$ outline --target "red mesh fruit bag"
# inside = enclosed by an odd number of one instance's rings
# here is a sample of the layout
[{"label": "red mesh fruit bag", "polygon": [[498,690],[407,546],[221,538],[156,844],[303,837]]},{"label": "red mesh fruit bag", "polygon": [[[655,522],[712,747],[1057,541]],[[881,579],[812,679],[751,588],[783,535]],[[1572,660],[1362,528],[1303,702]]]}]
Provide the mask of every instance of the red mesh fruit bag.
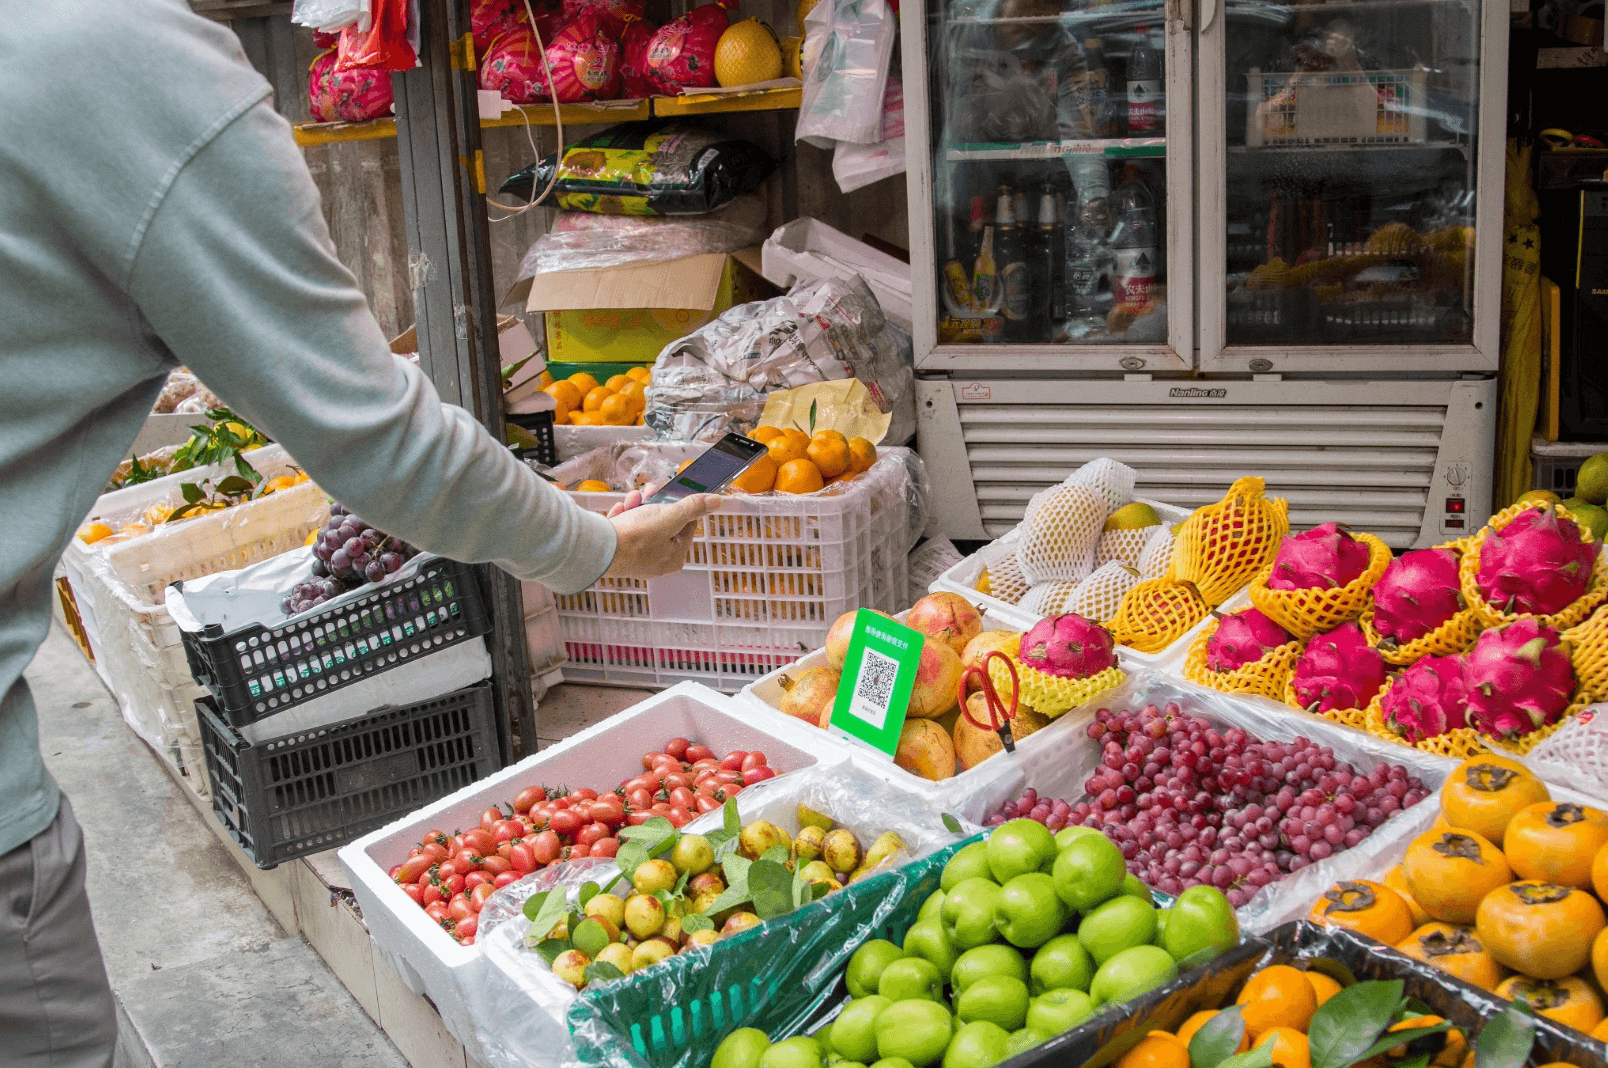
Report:
[{"label": "red mesh fruit bag", "polygon": [[516,22],[507,27],[487,48],[479,71],[479,85],[481,89],[500,92],[507,100],[517,104],[530,103],[547,98],[545,77],[542,68],[542,59],[530,26],[524,22]]},{"label": "red mesh fruit bag", "polygon": [[608,17],[595,11],[584,11],[566,26],[546,49],[554,85],[553,98],[560,103],[575,103],[616,98],[620,90],[621,46],[608,31]]},{"label": "red mesh fruit bag", "polygon": [[337,53],[332,49],[316,58],[309,70],[309,94],[310,112],[316,122],[361,122],[392,114],[393,97],[390,71],[368,68],[337,70]]},{"label": "red mesh fruit bag", "polygon": [[654,34],[648,45],[646,61],[649,78],[657,90],[666,95],[678,95],[686,88],[705,88],[715,85],[714,56],[719,39],[728,27],[729,21],[726,8],[718,2],[699,7],[665,25]]},{"label": "red mesh fruit bag", "polygon": [[628,99],[640,99],[654,95],[654,88],[649,76],[646,61],[649,43],[659,28],[647,19],[627,15],[625,27],[620,38],[622,58],[622,97]]},{"label": "red mesh fruit bag", "polygon": [[610,35],[618,38],[624,29],[628,18],[642,19],[645,15],[645,0],[562,0],[561,8],[563,21],[567,25],[584,13],[591,12],[602,16]]}]

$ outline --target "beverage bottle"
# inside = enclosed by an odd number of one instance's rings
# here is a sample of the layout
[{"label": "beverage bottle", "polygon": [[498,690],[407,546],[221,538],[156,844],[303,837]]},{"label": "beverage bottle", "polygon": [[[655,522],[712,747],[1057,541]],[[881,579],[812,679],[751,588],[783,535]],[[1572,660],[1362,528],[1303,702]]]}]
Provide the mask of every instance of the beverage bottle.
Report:
[{"label": "beverage bottle", "polygon": [[1144,26],[1137,29],[1143,37],[1131,52],[1127,70],[1127,126],[1129,136],[1159,137],[1163,135],[1165,122],[1164,112],[1165,100],[1163,81],[1163,39],[1159,37],[1152,38]]},{"label": "beverage bottle", "polygon": [[995,226],[996,231],[994,254],[998,272],[1000,295],[999,309],[1004,321],[1002,327],[1003,340],[1013,342],[1031,340],[1032,320],[1032,279],[1026,260],[1023,236],[1014,212],[1014,198],[1009,187],[1001,187],[997,203]]},{"label": "beverage bottle", "polygon": [[981,249],[982,236],[986,221],[986,196],[976,195],[971,198],[967,237],[967,243],[964,250],[965,258],[974,259]]},{"label": "beverage bottle", "polygon": [[942,269],[943,279],[943,293],[946,306],[950,314],[959,315],[969,310],[972,300],[971,285],[957,245],[954,218],[948,218],[946,222],[947,257]]},{"label": "beverage bottle", "polygon": [[1001,293],[998,281],[994,248],[994,228],[985,225],[973,272],[971,285],[972,297],[972,311],[977,314],[990,315],[998,311],[1000,306]]},{"label": "beverage bottle", "polygon": [[1076,214],[1067,227],[1066,286],[1066,321],[1069,335],[1079,337],[1105,328],[1106,316],[1113,306],[1111,283],[1114,264],[1113,257],[1105,242],[1106,195],[1104,191],[1079,189]]},{"label": "beverage bottle", "polygon": [[1159,242],[1154,198],[1135,163],[1124,168],[1123,179],[1115,194],[1116,223],[1109,240],[1115,263],[1113,286],[1114,299],[1120,304],[1142,305],[1147,301],[1156,276]]},{"label": "beverage bottle", "polygon": [[1056,321],[1052,310],[1054,302],[1056,210],[1054,192],[1047,187],[1039,197],[1036,225],[1026,231],[1024,242],[1026,246],[1025,255],[1032,286],[1032,302],[1030,312],[1031,340],[1038,342],[1053,340]]},{"label": "beverage bottle", "polygon": [[1112,138],[1117,136],[1117,125],[1109,72],[1103,52],[1103,40],[1099,38],[1086,38],[1083,43],[1085,56],[1086,74],[1080,94],[1086,118],[1092,129],[1092,136],[1096,138]]},{"label": "beverage bottle", "polygon": [[1053,328],[1066,320],[1066,204],[1064,195],[1048,184],[1045,191],[1053,196],[1053,227],[1049,235],[1050,278],[1048,284],[1050,296],[1050,317]]}]

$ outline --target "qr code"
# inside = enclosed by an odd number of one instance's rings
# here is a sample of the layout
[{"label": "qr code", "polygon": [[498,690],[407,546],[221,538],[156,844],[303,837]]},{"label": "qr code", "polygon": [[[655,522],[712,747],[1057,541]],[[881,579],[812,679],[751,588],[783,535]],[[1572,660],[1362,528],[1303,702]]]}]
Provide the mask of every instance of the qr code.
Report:
[{"label": "qr code", "polygon": [[860,671],[856,684],[855,696],[884,713],[891,702],[893,688],[898,672],[898,663],[893,659],[872,649],[865,649]]}]

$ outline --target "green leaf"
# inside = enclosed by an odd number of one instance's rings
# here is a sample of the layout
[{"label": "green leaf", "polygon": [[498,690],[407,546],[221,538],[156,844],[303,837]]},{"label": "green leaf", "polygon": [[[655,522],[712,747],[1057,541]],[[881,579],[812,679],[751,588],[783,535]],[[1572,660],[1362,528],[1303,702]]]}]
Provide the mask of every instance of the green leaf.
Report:
[{"label": "green leaf", "polygon": [[614,886],[627,877],[623,870],[615,874],[603,888],[603,892],[610,892]]},{"label": "green leaf", "polygon": [[1528,1005],[1520,1001],[1510,1002],[1504,1012],[1486,1022],[1479,1033],[1475,1045],[1475,1060],[1480,1068],[1519,1068],[1527,1062],[1533,1045],[1535,1022]]},{"label": "green leaf", "polygon": [[544,891],[532,895],[527,898],[523,906],[523,912],[527,919],[533,921],[537,918],[550,892]]},{"label": "green leaf", "polygon": [[235,467],[240,476],[253,483],[261,482],[264,476],[250,465],[241,454],[236,454],[234,458]]},{"label": "green leaf", "polygon": [[735,797],[729,797],[722,806],[723,822],[723,830],[733,838],[739,837],[741,830],[741,821]]},{"label": "green leaf", "polygon": [[941,814],[942,821],[946,829],[951,833],[957,835],[963,835],[964,831],[956,817],[946,812]]},{"label": "green leaf", "polygon": [[1191,1038],[1188,1050],[1192,1068],[1214,1068],[1237,1051],[1247,1031],[1240,1005],[1225,1007],[1199,1028]]},{"label": "green leaf", "polygon": [[1232,1055],[1219,1062],[1217,1068],[1270,1068],[1273,1064],[1273,1046],[1277,1036],[1272,1036],[1257,1047],[1245,1053]]},{"label": "green leaf", "polygon": [[682,931],[686,934],[691,934],[703,930],[714,930],[714,923],[708,916],[698,913],[690,913],[682,918],[681,923]]},{"label": "green leaf", "polygon": [[223,478],[215,487],[217,492],[230,496],[238,496],[251,491],[253,487],[252,481],[238,475]]},{"label": "green leaf", "polygon": [[601,887],[596,882],[588,881],[579,889],[577,897],[577,902],[583,911],[587,903],[594,897],[601,892]]},{"label": "green leaf", "polygon": [[1312,1068],[1347,1068],[1368,1056],[1365,1052],[1389,1024],[1402,999],[1404,984],[1401,980],[1359,982],[1336,993],[1314,1014],[1308,1028],[1308,1035]]},{"label": "green leaf", "polygon": [[819,900],[831,892],[831,888],[823,882],[818,882],[809,884],[811,892],[810,897],[811,901]]},{"label": "green leaf", "polygon": [[787,913],[794,908],[793,875],[782,863],[771,860],[768,855],[754,863],[749,870],[747,881],[749,891],[754,901],[755,911],[762,920],[768,920]]},{"label": "green leaf", "polygon": [[618,849],[615,859],[623,877],[630,880],[639,866],[649,859],[647,848],[633,841],[628,841]]},{"label": "green leaf", "polygon": [[733,855],[725,858],[722,867],[728,887],[741,882],[745,882],[752,862],[738,855]]},{"label": "green leaf", "polygon": [[[538,938],[544,938],[569,911],[565,893],[561,888],[547,893],[532,917],[530,901],[527,901],[525,908],[526,915],[531,917],[531,933]],[[572,925],[567,931],[573,931]]]},{"label": "green leaf", "polygon": [[537,943],[531,948],[542,957],[550,968],[558,955],[573,948],[569,940],[555,939],[547,939]]},{"label": "green leaf", "polygon": [[594,958],[610,941],[608,934],[600,922],[594,919],[587,919],[582,921],[573,928],[571,940],[574,946],[590,958]]},{"label": "green leaf", "polygon": [[1420,1055],[1402,1060],[1392,1061],[1392,1068],[1428,1068],[1430,1057],[1430,1053],[1425,1053]]},{"label": "green leaf", "polygon": [[185,501],[189,504],[193,505],[199,503],[205,499],[206,495],[200,486],[194,483],[183,483],[180,488]]},{"label": "green leaf", "polygon": [[764,853],[759,859],[763,861],[768,861],[784,865],[790,857],[790,847],[786,845],[776,845]]},{"label": "green leaf", "polygon": [[583,969],[583,978],[588,982],[604,982],[624,978],[624,973],[612,964],[605,962],[594,962]]},{"label": "green leaf", "polygon": [[812,400],[809,415],[809,429],[812,436],[816,425],[818,408],[818,400]]},{"label": "green leaf", "polygon": [[1424,1037],[1446,1031],[1450,1028],[1450,1023],[1444,1022],[1431,1026],[1390,1032],[1379,1038],[1368,1048],[1359,1060],[1366,1060],[1397,1046],[1403,1045]]}]

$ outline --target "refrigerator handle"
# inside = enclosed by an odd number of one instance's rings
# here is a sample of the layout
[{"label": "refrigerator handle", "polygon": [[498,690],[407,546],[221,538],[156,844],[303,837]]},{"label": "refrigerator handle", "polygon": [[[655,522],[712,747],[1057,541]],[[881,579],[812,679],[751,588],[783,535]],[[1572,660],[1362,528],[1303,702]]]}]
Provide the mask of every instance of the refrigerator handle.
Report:
[{"label": "refrigerator handle", "polygon": [[1178,27],[1183,33],[1189,33],[1193,29],[1191,16],[1193,12],[1194,0],[1166,0],[1166,18],[1169,23]]},{"label": "refrigerator handle", "polygon": [[1201,33],[1209,29],[1217,14],[1218,0],[1200,0],[1202,7],[1201,15],[1199,20]]}]

